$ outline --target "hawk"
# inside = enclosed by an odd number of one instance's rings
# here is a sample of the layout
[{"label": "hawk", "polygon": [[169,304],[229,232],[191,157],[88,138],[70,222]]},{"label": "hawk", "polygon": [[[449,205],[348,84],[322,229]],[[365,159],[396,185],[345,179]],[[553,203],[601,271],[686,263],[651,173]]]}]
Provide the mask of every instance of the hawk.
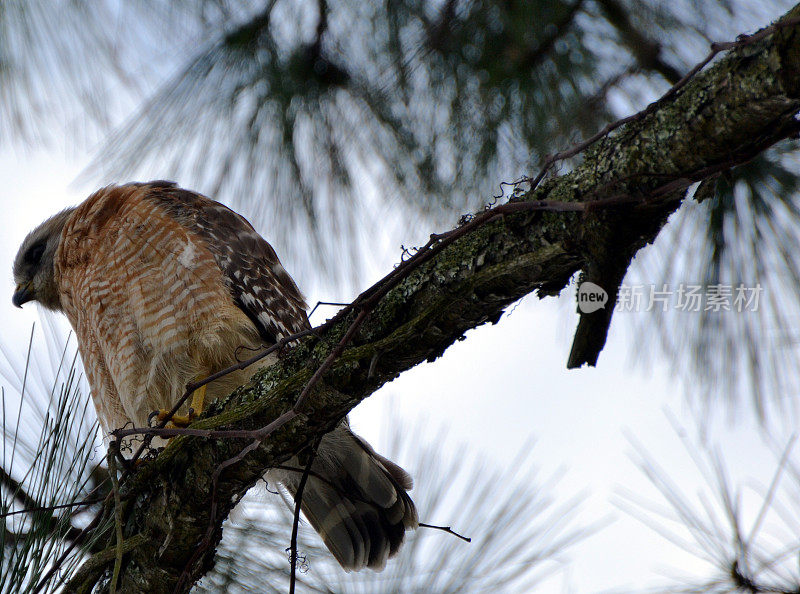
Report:
[{"label": "hawk", "polygon": [[[106,433],[127,424],[146,426],[150,412],[169,410],[183,393],[185,385],[234,364],[242,348],[258,351],[286,336],[309,328],[303,297],[272,248],[243,217],[223,205],[197,193],[181,189],[171,182],[156,181],[104,187],[77,206],[60,212],[31,232],[21,245],[12,269],[16,286],[12,301],[16,306],[35,300],[48,309],[63,312],[74,328],[101,427]],[[374,451],[369,444],[353,433],[346,419],[322,439],[303,495],[302,511],[344,569],[355,570],[368,567],[379,570],[400,547],[406,531],[418,527],[417,510],[406,491],[412,488],[412,479],[402,468]],[[244,384],[258,368],[276,362],[273,354],[251,368],[229,374],[194,392],[189,413],[175,421],[185,425],[209,402]],[[294,495],[301,480],[297,473],[272,470],[269,474]]]}]

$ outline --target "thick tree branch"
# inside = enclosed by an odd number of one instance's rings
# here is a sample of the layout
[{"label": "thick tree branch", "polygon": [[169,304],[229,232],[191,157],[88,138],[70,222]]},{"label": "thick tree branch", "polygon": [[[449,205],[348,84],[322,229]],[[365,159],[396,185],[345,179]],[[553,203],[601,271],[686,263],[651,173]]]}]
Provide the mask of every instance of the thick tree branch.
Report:
[{"label": "thick tree branch", "polygon": [[[244,493],[270,467],[281,463],[330,429],[356,404],[404,371],[421,362],[433,360],[472,327],[498,320],[507,306],[531,291],[542,296],[558,294],[579,270],[613,294],[634,253],[656,237],[670,213],[679,206],[689,184],[747,161],[778,141],[797,134],[800,105],[800,27],[794,19],[791,25],[743,44],[646,115],[600,139],[583,153],[583,162],[567,175],[546,179],[525,196],[513,199],[521,208],[487,217],[439,252],[440,239],[425,250],[426,257],[379,300],[369,301],[384,285],[368,290],[362,300],[314,336],[304,338],[275,365],[258,373],[252,383],[211,406],[207,417],[191,425],[194,430],[258,430],[290,411],[312,377],[362,314],[363,322],[308,394],[301,411],[263,441],[246,438],[177,436],[156,459],[145,464],[120,487],[125,510],[124,553],[118,592],[172,592],[185,571],[191,579],[182,581],[181,591],[211,568],[224,517]],[[593,361],[602,346],[610,313],[601,322],[588,324],[586,345],[574,347],[571,363]],[[577,203],[604,200],[607,207],[546,210],[524,207],[523,203]],[[102,556],[107,576],[114,557],[110,539]],[[98,559],[91,559],[91,569],[79,574],[97,576]],[[788,16],[800,17],[800,6]],[[73,580],[68,589],[81,586]]]}]

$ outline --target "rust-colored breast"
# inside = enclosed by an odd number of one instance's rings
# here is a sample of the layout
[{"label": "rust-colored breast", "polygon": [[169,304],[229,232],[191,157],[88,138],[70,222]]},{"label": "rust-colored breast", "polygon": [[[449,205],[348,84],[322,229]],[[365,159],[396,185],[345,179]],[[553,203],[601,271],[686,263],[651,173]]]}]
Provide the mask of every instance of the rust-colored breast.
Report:
[{"label": "rust-colored breast", "polygon": [[186,383],[234,360],[235,346],[251,346],[258,341],[257,331],[244,313],[235,306],[220,270],[203,241],[152,202],[143,198],[146,186],[111,187],[95,193],[76,209],[63,231],[61,246],[56,257],[56,271],[65,312],[76,332],[101,423],[107,431],[130,422],[141,426],[151,410],[170,406],[180,396]]}]

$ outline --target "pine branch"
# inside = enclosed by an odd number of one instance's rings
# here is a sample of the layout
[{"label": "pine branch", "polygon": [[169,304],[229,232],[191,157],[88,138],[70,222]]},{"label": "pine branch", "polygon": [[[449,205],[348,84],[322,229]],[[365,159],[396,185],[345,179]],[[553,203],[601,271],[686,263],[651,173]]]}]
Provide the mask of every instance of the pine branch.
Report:
[{"label": "pine branch", "polygon": [[[421,362],[434,360],[471,328],[499,318],[507,306],[534,290],[542,297],[559,293],[577,271],[616,283],[638,250],[656,237],[668,217],[680,205],[690,184],[747,161],[800,129],[795,117],[800,107],[800,5],[788,15],[782,26],[735,42],[731,53],[654,107],[591,145],[583,154],[583,163],[567,174],[546,179],[506,207],[487,211],[453,232],[433,237],[432,241],[318,332],[303,339],[275,365],[256,374],[252,383],[210,406],[207,417],[191,425],[193,430],[213,430],[209,437],[179,436],[154,460],[145,464],[119,488],[125,504],[125,554],[118,591],[172,592],[185,572],[190,576],[179,591],[184,591],[211,567],[223,520],[238,499],[270,467],[280,464],[332,427],[359,402],[404,371]],[[588,350],[574,361],[592,361],[604,344],[609,313]],[[114,550],[109,539],[103,558],[91,558],[93,576],[102,560],[108,573]],[[240,438],[221,437],[218,431],[237,430]],[[569,205],[560,209],[541,209],[543,203]],[[256,439],[244,436],[241,431],[253,431]],[[618,287],[607,284],[606,290],[613,294]]]},{"label": "pine branch", "polygon": [[0,466],[0,483],[4,484],[8,491],[12,493],[15,499],[27,509],[34,509],[38,508],[40,504],[28,494],[20,483],[10,475]]},{"label": "pine branch", "polygon": [[666,62],[662,56],[662,45],[657,41],[650,38],[636,27],[632,21],[628,7],[624,6],[616,0],[599,0],[600,7],[608,20],[617,30],[621,40],[629,49],[642,69],[657,72],[663,76],[671,85],[681,79],[681,74],[677,69]]},{"label": "pine branch", "polygon": [[[4,486],[23,507],[25,512],[35,514],[35,522],[40,526],[46,526],[49,533],[59,533],[63,539],[72,542],[77,538],[81,530],[73,526],[68,518],[57,518],[54,513],[55,509],[42,506],[35,498],[31,496],[22,484],[11,476],[4,468],[0,467],[0,484]],[[10,540],[17,541],[25,538],[25,533],[16,533],[5,528],[6,535]],[[65,531],[65,525],[70,526]]]}]

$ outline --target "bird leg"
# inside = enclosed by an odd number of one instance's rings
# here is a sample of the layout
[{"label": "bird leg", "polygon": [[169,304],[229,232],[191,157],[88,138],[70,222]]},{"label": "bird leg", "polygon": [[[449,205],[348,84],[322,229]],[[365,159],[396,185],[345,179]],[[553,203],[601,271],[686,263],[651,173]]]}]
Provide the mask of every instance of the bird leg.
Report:
[{"label": "bird leg", "polygon": [[[170,420],[174,427],[178,427],[182,428],[186,427],[198,416],[203,413],[206,388],[205,384],[193,392],[191,404],[188,415],[184,416],[178,415],[173,415]],[[157,419],[160,423],[167,418],[170,411],[166,409],[159,409]]]}]

